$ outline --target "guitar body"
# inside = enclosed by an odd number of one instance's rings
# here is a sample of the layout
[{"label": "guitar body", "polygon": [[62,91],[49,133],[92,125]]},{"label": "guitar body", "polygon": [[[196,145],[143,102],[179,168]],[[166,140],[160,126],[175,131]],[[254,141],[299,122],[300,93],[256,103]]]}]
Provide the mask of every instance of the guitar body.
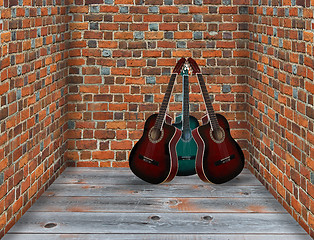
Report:
[{"label": "guitar body", "polygon": [[[195,168],[195,161],[197,150],[197,145],[192,136],[189,140],[183,140],[181,137],[176,147],[176,150],[178,158],[178,162],[179,166],[177,175],[180,176],[185,176],[192,175],[196,173]],[[189,124],[191,131],[199,126],[199,124],[198,120],[194,117],[193,116],[189,116]],[[182,115],[181,115],[176,118],[175,124],[174,122],[173,126],[174,126],[182,131],[183,127],[182,122]]]},{"label": "guitar body", "polygon": [[165,122],[162,127],[162,133],[158,140],[152,140],[151,135],[153,129],[157,118],[157,114],[153,114],[146,120],[143,134],[139,141],[134,146],[129,157],[129,164],[130,168],[135,175],[145,181],[153,184],[157,184],[170,181],[176,176],[178,169],[178,158],[176,152],[176,147],[181,135],[181,131],[173,126],[167,124],[171,119],[168,115]]},{"label": "guitar body", "polygon": [[217,113],[216,115],[221,132],[217,135],[211,131],[211,126],[207,117],[202,121],[207,123],[192,131],[192,134],[198,146],[196,158],[196,171],[201,180],[217,184],[224,183],[234,178],[241,172],[244,167],[244,155],[240,147],[231,135],[229,125],[225,117]]}]

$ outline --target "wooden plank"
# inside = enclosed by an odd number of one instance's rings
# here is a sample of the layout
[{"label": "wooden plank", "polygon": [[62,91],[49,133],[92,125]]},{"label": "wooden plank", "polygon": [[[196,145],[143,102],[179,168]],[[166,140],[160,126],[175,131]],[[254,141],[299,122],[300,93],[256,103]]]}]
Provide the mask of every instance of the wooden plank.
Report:
[{"label": "wooden plank", "polygon": [[266,199],[264,198],[149,198],[143,197],[141,198],[129,196],[121,198],[122,197],[99,197],[42,197],[28,210],[34,212],[227,212],[248,213],[252,212],[267,213],[275,212],[282,213],[286,213],[286,210],[273,198]]},{"label": "wooden plank", "polygon": [[277,240],[310,240],[309,236],[260,183],[246,169],[234,180],[222,185],[207,184],[200,181],[197,176],[177,177],[171,183],[164,185],[154,185],[148,184],[136,178],[128,168],[67,168],[58,180],[50,186],[44,194],[6,235],[4,239],[24,240],[55,239],[77,239],[144,240],[180,240],[194,239],[199,240],[220,240],[224,239],[237,240],[262,240],[266,239]]},{"label": "wooden plank", "polygon": [[[71,183],[82,184],[92,184],[90,183],[99,184],[105,184],[110,185],[115,184],[123,185],[128,184],[139,185],[148,184],[137,177],[128,169],[126,169],[119,171],[112,169],[103,169],[103,171],[87,171],[81,168],[78,170],[73,170],[67,171],[58,178],[54,183],[63,184]],[[222,185],[247,185],[251,186],[256,185],[262,185],[252,174],[247,174],[241,173],[238,177]],[[191,176],[178,176],[174,178],[175,179],[168,184],[208,184],[201,181],[197,175],[193,175]]]},{"label": "wooden plank", "polygon": [[295,234],[291,235],[290,234],[276,235],[266,233],[262,235],[252,234],[251,235],[245,234],[227,234],[229,235],[221,234],[210,235],[204,234],[184,234],[186,235],[180,234],[176,235],[168,234],[124,234],[61,234],[6,234],[3,240],[54,240],[58,239],[85,240],[149,240],[211,240],[263,240],[267,239],[272,240],[312,240],[308,235]]},{"label": "wooden plank", "polygon": [[[301,227],[289,214],[285,213],[225,213],[160,213],[156,214],[148,213],[109,213],[55,212],[27,212],[13,227],[9,233],[68,233],[118,233],[129,234],[133,233],[184,234],[215,234],[219,233],[224,234],[297,234],[304,234],[305,232]],[[56,227],[51,227],[54,223]],[[45,227],[48,223],[49,228]]]},{"label": "wooden plank", "polygon": [[213,197],[239,197],[248,198],[253,197],[268,198],[272,195],[262,186],[236,186],[238,187],[219,185],[206,184],[200,185],[151,185],[153,184],[145,185],[118,185],[106,186],[99,184],[52,184],[43,194],[43,196],[74,196],[72,197],[81,196],[121,196],[126,197],[126,196],[149,197],[206,197],[204,198]]}]

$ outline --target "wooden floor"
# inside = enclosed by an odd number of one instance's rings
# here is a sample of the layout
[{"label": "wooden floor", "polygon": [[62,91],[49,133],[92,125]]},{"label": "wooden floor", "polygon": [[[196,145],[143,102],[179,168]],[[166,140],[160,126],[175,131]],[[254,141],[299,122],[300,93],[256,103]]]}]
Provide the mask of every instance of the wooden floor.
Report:
[{"label": "wooden floor", "polygon": [[19,221],[5,236],[4,240],[33,240],[68,239],[87,239],[154,240],[192,239],[199,240],[211,239],[250,240],[303,240],[311,238],[247,169],[244,170],[237,178],[223,185],[215,185],[202,182],[197,176],[177,177],[170,183],[165,185],[152,185],[144,182],[134,176],[129,169],[95,168],[73,168],[69,167],[50,187]]}]

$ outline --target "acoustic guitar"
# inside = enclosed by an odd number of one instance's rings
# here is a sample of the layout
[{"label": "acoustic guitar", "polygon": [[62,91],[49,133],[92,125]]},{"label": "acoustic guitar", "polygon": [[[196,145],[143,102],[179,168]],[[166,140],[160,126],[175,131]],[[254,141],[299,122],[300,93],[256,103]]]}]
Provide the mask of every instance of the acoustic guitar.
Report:
[{"label": "acoustic guitar", "polygon": [[142,136],[132,149],[129,158],[129,165],[132,172],[138,177],[147,182],[154,184],[158,184],[171,181],[176,176],[178,169],[178,159],[176,151],[176,145],[179,140],[181,135],[181,131],[175,127],[171,125],[171,116],[166,116],[166,112],[175,80],[177,76],[180,72],[185,62],[185,58],[181,58],[176,65],[171,76],[163,101],[158,114],[151,115],[146,121],[144,127],[144,131]]},{"label": "acoustic guitar", "polygon": [[192,134],[197,144],[198,148],[196,158],[196,171],[201,180],[218,184],[225,183],[240,174],[244,167],[244,155],[240,147],[230,134],[230,130],[228,122],[225,117],[219,114],[215,114],[203,77],[197,64],[194,59],[189,58],[188,61],[193,71],[197,76],[205,103],[207,113],[203,119],[202,118],[203,125],[193,130]]},{"label": "acoustic guitar", "polygon": [[199,124],[198,120],[194,117],[189,115],[189,69],[187,63],[180,74],[183,76],[183,96],[182,113],[176,119],[173,125],[182,131],[181,137],[176,147],[176,151],[178,156],[178,161],[179,167],[177,175],[180,176],[185,176],[192,175],[196,173],[195,168],[195,161],[197,149],[197,145],[191,133],[193,129],[198,128]]}]

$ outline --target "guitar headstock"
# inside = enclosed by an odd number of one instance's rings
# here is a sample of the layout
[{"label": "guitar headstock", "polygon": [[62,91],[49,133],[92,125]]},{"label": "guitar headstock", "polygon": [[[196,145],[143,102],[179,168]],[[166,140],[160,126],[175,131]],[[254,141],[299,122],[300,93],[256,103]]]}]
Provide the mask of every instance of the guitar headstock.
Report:
[{"label": "guitar headstock", "polygon": [[187,75],[191,74],[190,73],[190,68],[188,63],[186,62],[184,65],[183,70],[182,68],[181,74],[182,76]]},{"label": "guitar headstock", "polygon": [[183,66],[186,61],[186,59],[182,57],[177,63],[174,69],[173,68],[173,73],[181,74],[180,73]]},{"label": "guitar headstock", "polygon": [[193,73],[194,74],[201,73],[200,69],[198,65],[195,60],[190,57],[188,58],[188,62],[192,69]]}]

